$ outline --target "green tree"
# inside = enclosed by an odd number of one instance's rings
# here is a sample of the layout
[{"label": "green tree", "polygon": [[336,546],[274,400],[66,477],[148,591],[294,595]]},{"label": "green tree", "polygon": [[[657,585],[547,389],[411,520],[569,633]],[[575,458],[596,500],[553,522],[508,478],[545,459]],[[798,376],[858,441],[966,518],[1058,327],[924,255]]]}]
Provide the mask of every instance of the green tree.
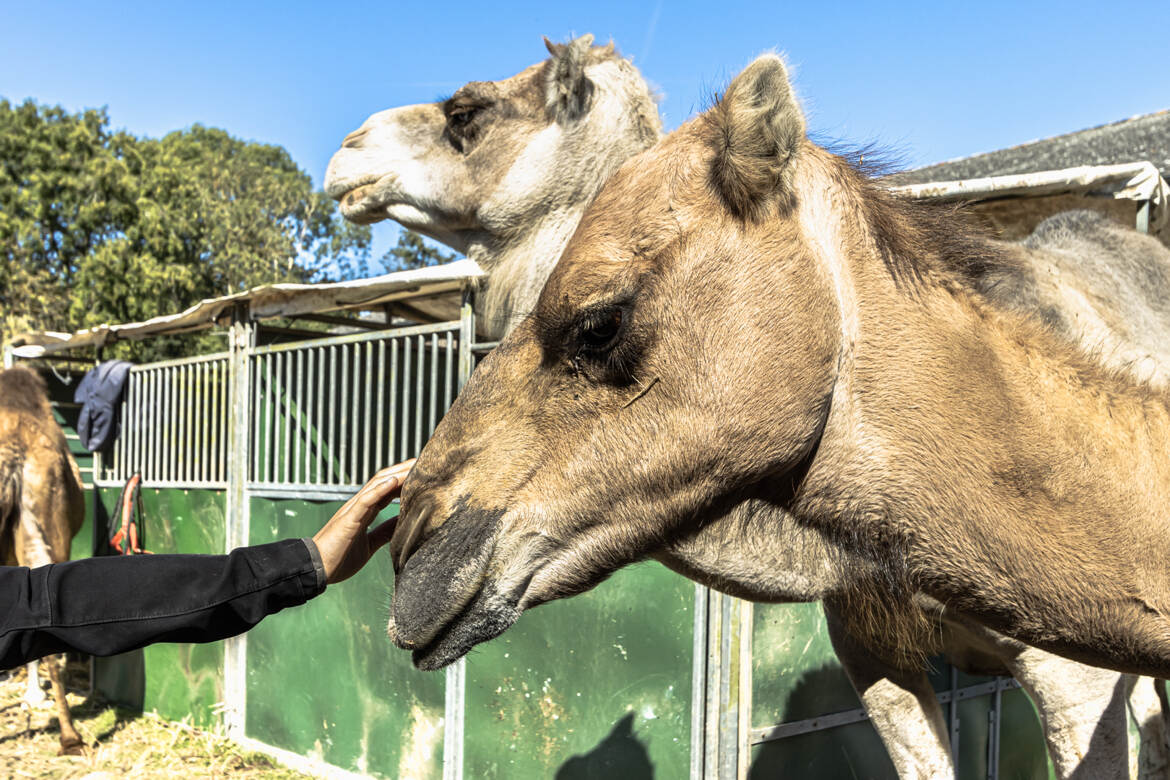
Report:
[{"label": "green tree", "polygon": [[396,245],[384,254],[381,262],[388,272],[416,269],[447,263],[455,260],[455,254],[442,251],[415,232],[408,229],[401,229]]},{"label": "green tree", "polygon": [[69,317],[71,291],[83,260],[133,221],[135,182],[126,161],[137,141],[126,133],[110,133],[104,109],[70,114],[58,107],[40,107],[30,100],[16,107],[0,99],[0,312],[0,335],[7,337],[17,330],[38,329],[69,330],[74,323]]},{"label": "green tree", "polygon": [[[221,130],[197,125],[155,140],[110,131],[104,110],[73,114],[27,102],[17,107],[0,100],[0,243],[5,251],[0,277],[0,303],[5,304],[4,336],[20,328],[73,329],[104,323],[135,321],[182,310],[199,300],[274,282],[324,280],[332,276],[352,278],[368,275],[370,236],[368,228],[344,222],[332,201],[312,188],[311,181],[282,147],[242,141]],[[206,334],[194,346],[189,337],[120,345],[113,352],[145,361],[212,345]]]}]

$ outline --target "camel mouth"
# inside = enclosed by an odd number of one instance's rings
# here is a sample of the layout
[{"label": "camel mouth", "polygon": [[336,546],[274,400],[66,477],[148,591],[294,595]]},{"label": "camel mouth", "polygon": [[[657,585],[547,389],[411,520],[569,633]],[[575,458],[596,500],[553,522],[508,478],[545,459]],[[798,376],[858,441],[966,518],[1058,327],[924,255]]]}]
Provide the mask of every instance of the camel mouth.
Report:
[{"label": "camel mouth", "polygon": [[343,217],[349,221],[358,224],[371,224],[388,219],[388,215],[385,209],[388,204],[377,196],[377,180],[359,184],[332,196],[338,201],[340,211]]},{"label": "camel mouth", "polygon": [[420,646],[409,646],[397,637],[395,619],[391,617],[387,633],[397,646],[412,650],[412,664],[421,671],[435,671],[450,665],[469,653],[475,646],[493,639],[503,633],[515,623],[521,614],[517,599],[504,597],[491,583],[487,583],[464,608],[449,621],[427,642]]}]

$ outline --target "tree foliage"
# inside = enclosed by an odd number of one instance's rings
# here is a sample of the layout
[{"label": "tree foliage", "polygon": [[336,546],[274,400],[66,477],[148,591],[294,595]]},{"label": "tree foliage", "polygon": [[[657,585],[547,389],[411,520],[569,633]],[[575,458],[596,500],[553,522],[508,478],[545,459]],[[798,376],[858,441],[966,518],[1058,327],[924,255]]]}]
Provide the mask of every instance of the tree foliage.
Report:
[{"label": "tree foliage", "polygon": [[[29,101],[16,106],[0,99],[0,297],[2,338],[30,329],[72,330],[102,323],[135,321],[182,310],[199,300],[273,282],[353,278],[368,274],[369,228],[348,224],[282,147],[239,140],[222,130],[196,125],[155,140],[111,130],[104,109],[73,114]],[[144,360],[168,356],[180,348],[172,339],[122,347],[118,351]]]},{"label": "tree foliage", "polygon": [[455,258],[455,254],[441,251],[417,233],[408,229],[402,229],[395,246],[389,249],[382,258],[382,263],[388,272],[416,269],[452,262]]}]

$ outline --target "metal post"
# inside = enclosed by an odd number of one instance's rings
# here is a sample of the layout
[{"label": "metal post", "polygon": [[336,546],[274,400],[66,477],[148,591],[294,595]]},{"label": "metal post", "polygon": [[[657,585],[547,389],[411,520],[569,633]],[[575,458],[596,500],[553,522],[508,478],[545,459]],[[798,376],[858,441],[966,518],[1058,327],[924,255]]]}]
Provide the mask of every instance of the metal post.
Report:
[{"label": "metal post", "polygon": [[987,762],[987,780],[998,780],[999,774],[1000,732],[1002,716],[1002,688],[999,684],[1002,678],[996,678],[996,690],[992,696],[992,700],[988,715],[989,719],[988,751]]},{"label": "metal post", "polygon": [[1147,199],[1139,205],[1136,217],[1136,230],[1142,233],[1149,233],[1149,228],[1151,212],[1151,201]]},{"label": "metal post", "polygon": [[959,766],[959,754],[960,722],[958,706],[959,702],[958,691],[958,671],[953,666],[950,671],[950,678],[951,684],[950,688],[949,717],[949,726],[952,758],[955,766]]},{"label": "metal post", "polygon": [[[233,310],[229,337],[228,384],[227,399],[229,406],[227,433],[227,484],[225,514],[227,551],[248,544],[249,498],[246,484],[249,460],[250,386],[249,366],[255,327],[250,323],[247,304],[238,304]],[[225,641],[224,679],[225,699],[224,723],[228,736],[239,739],[245,737],[246,689],[246,634]]]},{"label": "metal post", "polygon": [[[466,662],[465,656],[447,668],[446,677],[443,774],[444,780],[463,780]],[[458,386],[460,390],[465,386],[474,365],[472,350],[475,333],[475,323],[472,291],[468,289],[464,291],[461,313],[459,344],[459,371]]]},{"label": "metal post", "polygon": [[708,638],[707,634],[708,624],[709,588],[696,583],[695,588],[693,627],[693,640],[690,763],[690,780],[702,780],[704,773],[704,755],[706,723],[706,682],[708,675]]}]

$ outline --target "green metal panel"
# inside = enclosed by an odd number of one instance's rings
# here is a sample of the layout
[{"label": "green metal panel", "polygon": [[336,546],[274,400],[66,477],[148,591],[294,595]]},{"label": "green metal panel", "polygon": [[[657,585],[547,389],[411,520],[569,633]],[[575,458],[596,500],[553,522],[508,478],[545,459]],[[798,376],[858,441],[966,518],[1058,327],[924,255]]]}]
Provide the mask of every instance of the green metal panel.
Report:
[{"label": "green metal panel", "polygon": [[[103,693],[117,701],[155,711],[164,717],[178,719],[189,717],[196,725],[210,725],[216,722],[216,705],[223,700],[223,643],[204,644],[159,644],[140,651],[99,661],[99,686]],[[155,553],[222,554],[225,546],[224,495],[220,490],[147,489],[141,491],[144,519],[140,537],[143,548]],[[98,491],[104,515],[99,524],[99,538],[108,540],[118,522],[118,489],[106,488]]]},{"label": "green metal panel", "polygon": [[587,595],[549,604],[522,616],[516,626],[471,654],[467,669],[464,776],[468,778],[683,778],[689,770],[691,677],[694,584],[654,563],[625,568]]},{"label": "green metal panel", "polygon": [[[392,578],[388,557],[384,553],[351,580],[330,589],[306,605],[267,618],[247,635],[246,735],[273,746],[308,755],[340,767],[381,777],[441,777],[444,709],[444,675],[414,671],[409,654],[394,648],[386,637],[385,628]],[[250,544],[315,534],[342,503],[252,498],[251,505]],[[387,515],[397,512],[393,504]]]},{"label": "green metal panel", "polygon": [[[860,702],[835,657],[819,604],[760,605],[754,609],[752,680],[752,727],[759,728],[859,708]],[[871,724],[863,722],[767,742],[752,747],[751,777],[848,777],[895,778],[894,767]],[[1002,693],[999,769],[1002,777],[1047,778],[1050,771],[1038,720],[1029,699],[1020,690]],[[991,695],[960,701],[959,778],[986,778]],[[949,688],[950,667],[938,658],[931,660],[935,671],[931,676],[937,692]],[[959,674],[959,687],[992,679]]]}]

